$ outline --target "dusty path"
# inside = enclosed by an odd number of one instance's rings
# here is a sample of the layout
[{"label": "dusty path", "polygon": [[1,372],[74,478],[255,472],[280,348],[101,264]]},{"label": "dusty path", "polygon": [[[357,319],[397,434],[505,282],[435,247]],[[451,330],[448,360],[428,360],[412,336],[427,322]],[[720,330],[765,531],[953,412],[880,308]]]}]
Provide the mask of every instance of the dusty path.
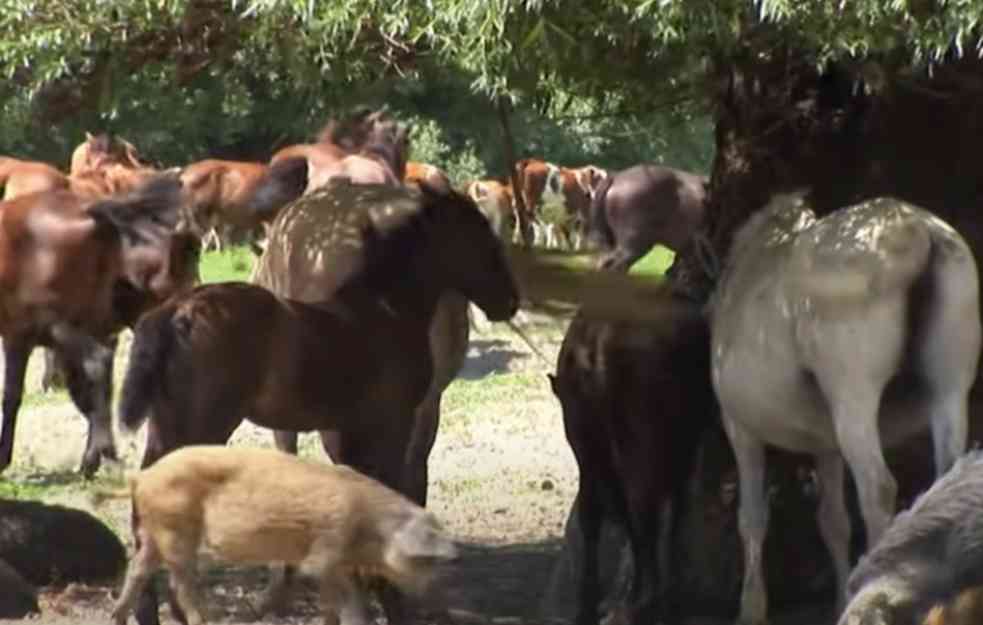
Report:
[{"label": "dusty path", "polygon": [[[540,360],[506,328],[495,327],[474,336],[464,372],[445,394],[442,424],[431,459],[430,506],[464,547],[461,564],[442,581],[438,592],[451,612],[440,617],[418,615],[413,625],[436,623],[523,625],[554,623],[562,615],[569,615],[574,598],[568,587],[561,587],[554,608],[544,609],[544,599],[560,548],[564,521],[577,488],[576,466],[563,433],[561,412],[544,376],[554,368]],[[19,420],[14,465],[0,480],[51,486],[52,493],[43,499],[90,510],[85,485],[74,473],[83,447],[86,424],[63,395],[31,397]],[[293,601],[289,616],[257,620],[251,604],[264,586],[266,569],[248,568],[204,567],[202,572],[215,623],[321,623],[313,591],[306,589]],[[42,599],[43,616],[30,621],[41,625],[108,622],[114,587],[44,588]],[[139,465],[144,433],[118,438],[124,465],[103,468],[99,479],[115,479]],[[553,363],[565,325],[540,319],[526,328]],[[130,546],[127,502],[113,502],[96,511]],[[812,605],[774,617],[773,625],[817,625],[833,621]],[[232,444],[273,445],[270,432],[245,423],[234,434]],[[301,454],[319,457],[321,448],[313,434],[301,438]],[[41,359],[38,351],[29,369],[28,390],[37,390]],[[730,625],[730,618],[690,618],[687,625]],[[118,360],[117,379],[121,376],[130,341],[124,336]],[[163,623],[173,622],[165,605],[161,611]]]}]

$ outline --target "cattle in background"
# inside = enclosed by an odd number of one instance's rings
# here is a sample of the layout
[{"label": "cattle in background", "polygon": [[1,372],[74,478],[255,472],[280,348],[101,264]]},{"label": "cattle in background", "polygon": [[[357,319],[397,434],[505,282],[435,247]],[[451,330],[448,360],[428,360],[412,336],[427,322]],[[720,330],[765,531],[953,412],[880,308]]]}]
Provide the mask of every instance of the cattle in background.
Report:
[{"label": "cattle in background", "polygon": [[592,199],[587,229],[588,240],[603,252],[599,265],[603,268],[626,271],[658,243],[679,253],[704,220],[707,178],[680,170],[653,164],[641,164],[612,174],[598,184]]},{"label": "cattle in background", "polygon": [[559,248],[561,237],[570,248],[580,246],[574,240],[579,239],[589,215],[592,194],[607,174],[603,169],[590,165],[574,169],[562,167],[539,159],[522,159],[515,165],[520,188],[520,193],[526,208],[528,221],[533,227],[535,243]]},{"label": "cattle in background", "polygon": [[495,179],[475,180],[467,186],[466,193],[478,206],[490,223],[493,230],[503,241],[507,242],[518,237],[517,222],[515,215],[514,197],[511,185]]},{"label": "cattle in background", "polygon": [[[597,624],[600,600],[599,545],[602,522],[611,521],[621,526],[628,536],[634,566],[622,622],[641,625],[655,623],[673,610],[667,603],[670,562],[669,544],[679,528],[687,486],[702,435],[713,422],[717,407],[710,383],[709,327],[699,307],[670,294],[667,288],[664,303],[666,316],[649,324],[593,320],[581,311],[571,322],[561,348],[555,377],[550,377],[552,387],[562,406],[565,430],[579,468],[580,484],[569,529],[575,542],[569,546],[580,569],[576,624]],[[672,509],[668,526],[660,529],[665,507],[671,501]]]},{"label": "cattle in background", "polygon": [[413,184],[417,185],[421,182],[442,193],[449,193],[452,188],[450,180],[446,173],[442,170],[434,165],[411,161],[406,162],[406,170],[403,180],[405,184]]}]

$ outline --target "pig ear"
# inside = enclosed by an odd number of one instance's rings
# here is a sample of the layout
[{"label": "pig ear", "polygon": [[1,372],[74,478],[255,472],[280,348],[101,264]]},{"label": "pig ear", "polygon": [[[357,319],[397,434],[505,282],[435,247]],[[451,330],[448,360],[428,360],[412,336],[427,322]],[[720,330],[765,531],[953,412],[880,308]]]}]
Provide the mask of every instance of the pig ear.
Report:
[{"label": "pig ear", "polygon": [[441,530],[428,513],[424,513],[415,516],[405,523],[393,536],[393,544],[406,559],[453,559],[457,557],[457,549],[453,543]]}]

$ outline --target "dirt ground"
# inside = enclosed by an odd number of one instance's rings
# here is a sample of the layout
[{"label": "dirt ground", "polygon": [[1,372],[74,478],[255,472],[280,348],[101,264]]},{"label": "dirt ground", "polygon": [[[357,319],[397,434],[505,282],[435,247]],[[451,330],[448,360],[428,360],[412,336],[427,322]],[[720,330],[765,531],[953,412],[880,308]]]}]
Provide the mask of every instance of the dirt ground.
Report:
[{"label": "dirt ground", "polygon": [[[472,335],[472,345],[464,371],[445,395],[441,428],[430,462],[430,506],[463,547],[461,563],[438,584],[438,601],[447,611],[420,610],[413,623],[493,623],[501,625],[565,622],[574,600],[568,585],[551,585],[551,575],[561,549],[564,523],[577,487],[576,466],[563,432],[561,412],[544,375],[552,370],[566,324],[534,317],[526,327],[550,363],[541,360],[514,334],[499,325]],[[3,478],[40,484],[72,484],[44,500],[91,510],[85,485],[73,473],[82,453],[86,425],[69,402],[46,399],[26,408],[19,419],[14,465]],[[266,569],[206,566],[201,570],[215,623],[321,623],[314,593],[308,587],[297,595],[287,616],[257,619],[252,604],[265,585]],[[30,620],[39,624],[108,622],[115,588],[72,586],[42,589],[42,615]],[[144,435],[143,430],[132,436],[118,435],[122,464],[101,469],[102,479],[115,479],[139,465]],[[129,503],[111,502],[96,511],[132,549],[128,527]],[[273,445],[270,432],[245,423],[235,432],[232,444]],[[802,625],[824,622],[812,607],[772,622]],[[321,456],[319,444],[312,434],[301,439],[302,455]],[[37,352],[30,367],[28,389],[37,390],[41,355]],[[692,618],[685,623],[704,625],[729,623],[722,619]],[[129,339],[123,338],[119,364],[125,362]],[[172,622],[166,606],[161,607],[162,622]]]}]

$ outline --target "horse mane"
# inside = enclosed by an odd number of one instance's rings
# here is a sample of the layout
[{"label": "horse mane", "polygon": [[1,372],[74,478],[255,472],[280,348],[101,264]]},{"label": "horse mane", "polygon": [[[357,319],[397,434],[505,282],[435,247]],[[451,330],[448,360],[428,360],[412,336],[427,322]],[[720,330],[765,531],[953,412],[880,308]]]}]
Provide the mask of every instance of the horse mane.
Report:
[{"label": "horse mane", "polygon": [[369,127],[381,115],[381,111],[374,112],[366,107],[356,111],[348,117],[342,120],[331,118],[316,135],[316,142],[334,145],[351,152],[358,150],[365,142]]},{"label": "horse mane", "polygon": [[[790,231],[800,231],[815,221],[816,215],[809,207],[808,199],[809,191],[805,189],[798,189],[793,191],[777,193],[760,209],[754,213],[735,231],[727,258],[726,267],[733,266],[735,261],[750,248],[780,243],[786,240]],[[768,228],[773,228],[773,234],[762,241],[758,235]]]},{"label": "horse mane", "polygon": [[123,196],[119,196],[97,202],[87,207],[87,213],[99,223],[112,228],[125,236],[138,239],[143,238],[135,229],[138,222],[148,218],[162,226],[173,229],[177,224],[182,197],[182,185],[179,177],[172,172],[168,172],[153,177],[133,191]]}]

